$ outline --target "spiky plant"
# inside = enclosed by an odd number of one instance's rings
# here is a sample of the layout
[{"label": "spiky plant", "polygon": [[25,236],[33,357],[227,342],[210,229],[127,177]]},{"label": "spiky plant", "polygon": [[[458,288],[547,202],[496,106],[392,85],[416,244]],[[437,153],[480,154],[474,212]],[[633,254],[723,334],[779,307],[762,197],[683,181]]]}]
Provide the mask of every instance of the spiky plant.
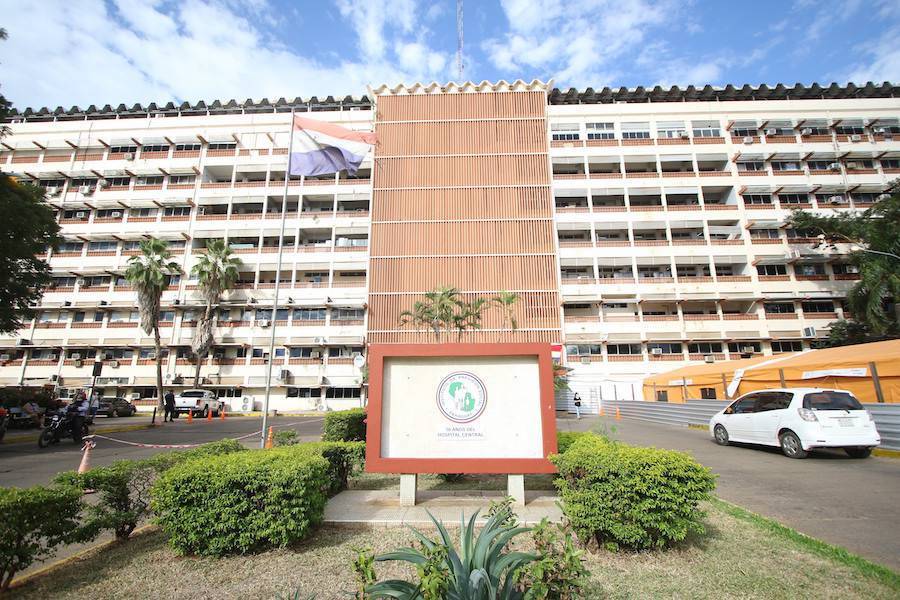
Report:
[{"label": "spiky plant", "polygon": [[[397,560],[412,563],[420,574],[420,581],[415,583],[402,580],[386,580],[367,587],[366,592],[374,598],[384,597],[407,600],[429,600],[432,589],[441,588],[440,597],[450,600],[518,600],[524,598],[527,590],[516,589],[519,569],[538,559],[538,555],[516,551],[506,552],[507,544],[515,537],[531,529],[527,527],[513,527],[506,525],[508,513],[501,511],[489,518],[480,532],[475,534],[476,511],[466,523],[463,515],[460,521],[459,548],[455,547],[446,527],[429,512],[429,516],[439,532],[439,540],[431,540],[416,529],[411,529],[423,549],[408,547],[376,557],[376,561]],[[435,581],[442,573],[449,579],[444,586]],[[435,556],[442,557],[439,565],[432,565]],[[430,577],[426,582],[421,581],[423,571]]]},{"label": "spiky plant", "polygon": [[242,263],[240,259],[232,255],[232,249],[221,239],[212,239],[207,244],[207,253],[202,255],[191,271],[192,275],[197,278],[200,291],[206,303],[206,307],[195,329],[191,344],[191,348],[196,361],[194,383],[195,388],[200,386],[201,359],[214,347],[214,312],[220,301],[222,294],[233,288],[239,276],[239,269]]},{"label": "spiky plant", "polygon": [[167,277],[181,273],[179,265],[173,261],[167,242],[154,238],[140,242],[140,254],[131,257],[125,275],[126,279],[137,291],[141,327],[148,335],[152,333],[154,337],[156,356],[156,369],[158,408],[161,413],[163,409],[163,387],[161,345],[159,328],[160,306],[161,295],[167,284]]}]

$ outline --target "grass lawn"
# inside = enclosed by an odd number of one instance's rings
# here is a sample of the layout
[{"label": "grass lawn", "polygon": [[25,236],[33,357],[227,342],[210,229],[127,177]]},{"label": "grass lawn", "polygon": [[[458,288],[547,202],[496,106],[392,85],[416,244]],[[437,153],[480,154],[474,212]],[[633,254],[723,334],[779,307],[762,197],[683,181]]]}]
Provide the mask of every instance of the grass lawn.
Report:
[{"label": "grass lawn", "polygon": [[[707,528],[709,535],[664,552],[629,553],[589,552],[584,556],[591,575],[585,598],[836,598],[896,599],[900,593],[900,576],[717,500],[708,506]],[[411,535],[403,528],[365,530],[322,527],[307,541],[295,548],[221,559],[177,557],[168,548],[160,532],[143,535],[126,544],[105,549],[65,567],[50,576],[13,591],[14,598],[124,598],[271,598],[300,589],[302,600],[313,594],[319,600],[352,598],[354,587],[351,563],[356,547],[371,546],[379,553],[410,543]],[[379,578],[405,577],[409,571],[392,563],[376,563]]]}]

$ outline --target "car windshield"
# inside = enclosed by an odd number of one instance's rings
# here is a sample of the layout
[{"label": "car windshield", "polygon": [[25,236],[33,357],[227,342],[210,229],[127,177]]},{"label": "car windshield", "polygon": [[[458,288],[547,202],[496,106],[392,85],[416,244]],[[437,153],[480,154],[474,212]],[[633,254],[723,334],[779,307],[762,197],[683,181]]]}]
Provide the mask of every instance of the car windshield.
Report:
[{"label": "car windshield", "polygon": [[197,390],[199,391],[186,391],[181,394],[182,397],[195,398],[201,397],[205,394],[203,393],[205,392]]},{"label": "car windshield", "polygon": [[851,394],[846,392],[828,391],[809,393],[805,395],[803,402],[803,407],[808,409],[821,410],[863,410],[862,406],[856,398]]}]

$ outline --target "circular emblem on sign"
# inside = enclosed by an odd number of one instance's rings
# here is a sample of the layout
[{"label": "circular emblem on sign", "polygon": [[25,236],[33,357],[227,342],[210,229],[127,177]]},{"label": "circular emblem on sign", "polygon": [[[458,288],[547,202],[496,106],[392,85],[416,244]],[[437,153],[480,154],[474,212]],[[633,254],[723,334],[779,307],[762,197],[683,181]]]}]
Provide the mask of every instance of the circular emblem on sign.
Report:
[{"label": "circular emblem on sign", "polygon": [[446,376],[441,382],[437,391],[437,405],[443,415],[452,421],[459,423],[466,423],[477,419],[485,408],[487,396],[484,384],[477,376],[468,372],[455,372]]}]

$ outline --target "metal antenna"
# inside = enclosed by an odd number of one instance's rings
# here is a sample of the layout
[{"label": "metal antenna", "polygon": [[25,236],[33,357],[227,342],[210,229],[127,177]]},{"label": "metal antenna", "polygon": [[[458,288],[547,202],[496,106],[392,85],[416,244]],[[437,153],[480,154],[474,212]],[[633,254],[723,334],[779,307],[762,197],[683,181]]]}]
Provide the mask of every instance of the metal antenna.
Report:
[{"label": "metal antenna", "polygon": [[463,25],[463,0],[457,0],[456,4],[457,28],[457,48],[456,63],[459,84],[463,82],[463,44],[464,40]]}]

